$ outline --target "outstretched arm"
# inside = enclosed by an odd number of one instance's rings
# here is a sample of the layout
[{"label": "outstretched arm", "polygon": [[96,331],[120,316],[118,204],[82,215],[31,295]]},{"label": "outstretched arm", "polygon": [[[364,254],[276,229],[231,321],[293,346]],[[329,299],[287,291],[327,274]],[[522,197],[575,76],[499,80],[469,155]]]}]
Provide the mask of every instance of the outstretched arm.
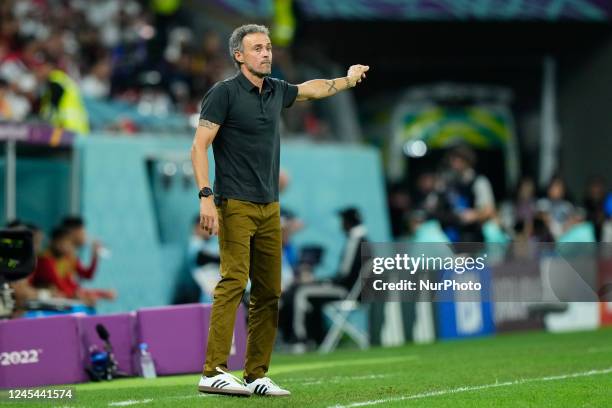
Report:
[{"label": "outstretched arm", "polygon": [[369,66],[361,65],[354,65],[349,68],[346,77],[324,80],[326,79],[316,79],[308,81],[298,85],[298,94],[296,100],[301,101],[313,99],[320,99],[334,95],[339,92],[354,87],[358,83],[359,83],[366,77],[365,72],[369,71]]}]

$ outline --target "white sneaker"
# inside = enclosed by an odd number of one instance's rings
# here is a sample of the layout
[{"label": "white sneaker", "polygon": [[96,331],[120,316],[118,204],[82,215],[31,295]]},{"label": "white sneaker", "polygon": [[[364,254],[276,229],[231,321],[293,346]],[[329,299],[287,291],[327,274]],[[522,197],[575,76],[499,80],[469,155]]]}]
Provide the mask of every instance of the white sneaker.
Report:
[{"label": "white sneaker", "polygon": [[276,384],[268,377],[264,377],[255,380],[250,383],[245,383],[249,390],[254,394],[265,396],[289,396],[291,395],[290,391],[283,389]]},{"label": "white sneaker", "polygon": [[218,367],[216,367],[216,371],[221,373],[212,377],[202,376],[198,385],[198,390],[203,393],[243,396],[249,397],[252,392],[236,377],[229,373],[224,371]]}]

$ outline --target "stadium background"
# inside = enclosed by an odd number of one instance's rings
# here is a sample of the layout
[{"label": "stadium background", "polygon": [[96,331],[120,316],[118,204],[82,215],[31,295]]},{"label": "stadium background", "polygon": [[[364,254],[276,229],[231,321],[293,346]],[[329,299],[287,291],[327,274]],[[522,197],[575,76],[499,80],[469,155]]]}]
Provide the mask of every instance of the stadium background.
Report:
[{"label": "stadium background", "polygon": [[[234,72],[225,46],[232,28],[244,22],[269,24],[275,49],[274,74],[296,84],[307,79],[340,77],[351,63],[364,63],[372,68],[365,83],[355,89],[326,100],[293,108],[285,114],[281,165],[292,179],[280,202],[297,213],[307,226],[294,237],[296,246],[321,245],[326,253],[315,274],[321,278],[334,276],[344,241],[336,211],[354,205],[362,211],[370,240],[383,243],[402,238],[406,214],[393,207],[396,192],[412,193],[416,177],[439,161],[455,139],[470,142],[470,137],[460,134],[436,145],[435,133],[424,156],[410,153],[410,127],[429,112],[423,98],[455,107],[468,98],[501,123],[501,129],[481,128],[466,118],[469,127],[480,130],[486,140],[470,144],[478,151],[479,170],[493,181],[497,206],[513,198],[520,177],[531,176],[542,191],[554,175],[561,174],[577,207],[584,201],[587,183],[595,176],[608,177],[612,137],[608,111],[612,96],[612,56],[611,5],[604,1],[506,1],[464,2],[359,0],[348,2],[269,0],[159,1],[3,1],[0,75],[12,91],[37,94],[38,88],[22,89],[29,75],[28,52],[54,52],[67,73],[80,85],[91,128],[87,135],[50,130],[37,112],[36,98],[5,115],[0,125],[2,147],[0,190],[4,192],[0,208],[6,222],[18,218],[35,223],[48,233],[65,214],[78,213],[86,219],[88,232],[113,252],[110,258],[102,259],[92,287],[114,287],[119,294],[115,302],[99,302],[97,313],[122,312],[171,303],[197,204],[188,154],[202,96],[212,84]],[[397,322],[408,318],[398,303],[387,304],[383,344],[400,344],[408,340]],[[580,328],[599,328],[600,305],[582,305],[570,319]],[[49,143],[23,142],[24,134],[49,133]],[[481,332],[468,334],[479,335],[495,331],[493,324]],[[98,80],[94,86],[84,80],[92,75]]]}]

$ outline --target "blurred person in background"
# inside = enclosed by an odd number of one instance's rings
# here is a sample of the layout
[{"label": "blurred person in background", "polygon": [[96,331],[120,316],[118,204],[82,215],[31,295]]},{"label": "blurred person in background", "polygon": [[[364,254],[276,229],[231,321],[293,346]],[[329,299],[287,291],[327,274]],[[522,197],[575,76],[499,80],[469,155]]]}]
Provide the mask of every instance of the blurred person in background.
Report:
[{"label": "blurred person in background", "polygon": [[57,68],[57,60],[50,54],[46,53],[42,53],[40,59],[36,61],[34,71],[39,84],[42,88],[42,95],[40,105],[40,113],[43,119],[47,120],[54,126],[58,127],[84,135],[89,134],[89,122],[87,112],[82,100],[80,91],[76,82],[72,79],[63,71]]},{"label": "blurred person in background", "polygon": [[212,235],[203,229],[200,224],[200,218],[199,215],[194,218],[193,231],[189,244],[188,257],[191,267],[191,275],[201,290],[201,297],[197,300],[206,303],[212,303],[214,289],[221,277],[219,270],[220,259],[218,238]]},{"label": "blurred person in background", "polygon": [[451,211],[447,220],[443,220],[446,233],[453,242],[482,242],[484,238],[482,232],[482,225],[495,215],[495,199],[490,182],[485,175],[479,174],[475,171],[476,157],[475,153],[470,147],[462,145],[452,148],[447,156],[448,171],[445,175],[445,185],[444,194]]},{"label": "blurred person in background", "polygon": [[[199,392],[247,395],[254,393],[273,396],[291,395],[266,377],[270,362],[278,325],[278,306],[281,290],[282,242],[280,219],[280,206],[278,201],[280,146],[279,122],[282,109],[290,107],[295,101],[326,98],[354,86],[364,78],[369,66],[351,65],[345,77],[326,80],[322,79],[311,80],[296,86],[282,80],[270,78],[272,66],[272,46],[267,27],[250,24],[236,28],[229,39],[230,54],[239,70],[238,75],[214,85],[204,98],[192,149],[192,162],[199,191],[201,224],[210,233],[219,235],[221,254],[221,279],[215,289],[208,341],[206,361],[198,386]],[[226,372],[237,308],[250,277],[251,282],[246,359],[243,382]],[[211,188],[209,177],[208,148],[212,143],[215,160],[215,192]]]},{"label": "blurred person in background", "polygon": [[394,183],[387,188],[388,193],[387,197],[389,210],[389,214],[393,237],[398,238],[406,234],[404,220],[412,206],[412,200],[410,195],[402,183]]},{"label": "blurred person in background", "polygon": [[604,242],[612,242],[612,191],[606,195],[603,205],[604,209],[604,214],[606,218],[603,224],[602,228],[601,241]]},{"label": "blurred person in background", "polygon": [[68,228],[61,226],[53,230],[48,248],[38,258],[37,267],[30,279],[30,283],[35,287],[49,290],[54,297],[78,300],[89,306],[94,306],[99,299],[113,300],[116,296],[115,291],[102,289],[86,289],[81,287],[78,278],[91,279],[93,275],[81,275],[75,268],[74,260],[76,255],[72,239],[72,233]]},{"label": "blurred person in background", "polygon": [[[298,258],[297,249],[292,239],[293,235],[302,229],[304,226],[303,222],[290,210],[283,204],[281,204],[280,214],[282,241],[281,285],[282,291],[281,298],[279,302],[279,328],[281,332],[284,343],[289,344],[297,343],[293,329],[293,301],[294,289],[297,285],[299,281],[300,268],[298,264]],[[279,173],[279,193],[282,194],[287,188],[290,182],[289,173],[282,168]]]},{"label": "blurred person in background", "polygon": [[536,191],[535,184],[532,178],[527,177],[522,179],[519,184],[519,185],[514,203],[514,215],[515,221],[519,221],[530,224],[535,216],[536,210]]},{"label": "blurred person in background", "polygon": [[86,279],[91,279],[95,273],[98,264],[100,253],[104,250],[102,245],[99,241],[93,240],[91,244],[91,259],[88,266],[83,265],[79,257],[79,252],[84,249],[88,242],[88,237],[83,218],[76,216],[68,216],[63,219],[61,224],[68,232],[71,243],[75,250],[71,261],[74,265],[74,269],[78,275]]},{"label": "blurred person in background", "polygon": [[281,284],[282,292],[279,304],[279,328],[281,332],[284,343],[290,345],[297,343],[297,339],[294,333],[293,324],[294,296],[296,287],[299,287],[301,269],[298,263],[298,258],[296,248],[292,240],[293,234],[303,228],[303,224],[291,211],[281,209],[282,258],[281,273]]},{"label": "blurred person in background", "polygon": [[199,284],[195,281],[194,276],[199,267],[198,262],[198,254],[204,245],[206,232],[200,226],[199,214],[193,221],[192,227],[188,241],[186,250],[184,255],[183,266],[177,280],[172,304],[186,304],[199,302],[203,295],[203,291]]},{"label": "blurred person in background", "polygon": [[296,247],[292,239],[294,234],[295,234],[304,228],[304,224],[292,211],[281,208],[281,223],[282,245],[282,259],[281,282],[281,286],[283,291],[295,282],[296,279],[298,258]]},{"label": "blurred person in background", "polygon": [[0,77],[0,121],[7,121],[12,119],[13,115],[8,95],[9,91],[9,85],[7,81]]},{"label": "blurred person in background", "polygon": [[537,210],[532,223],[531,230],[527,224],[522,226],[517,222],[516,229],[517,233],[521,233],[523,236],[527,236],[532,242],[555,242],[555,238],[550,229],[550,216],[548,212],[541,210]]},{"label": "blurred person in background", "polygon": [[36,81],[26,63],[37,49],[38,44],[34,42],[24,44],[24,40],[13,41],[15,49],[11,49],[10,42],[6,39],[0,39],[0,83],[2,83],[4,105],[1,109],[0,117],[4,120],[20,121],[25,119],[31,111],[33,102],[36,100],[35,89],[36,91]]},{"label": "blurred person in background", "polygon": [[86,75],[82,79],[80,82],[80,86],[83,94],[83,96],[99,99],[105,99],[110,96],[111,84],[110,80],[112,72],[111,63],[109,57],[104,57],[95,62]]},{"label": "blurred person in background", "polygon": [[[413,195],[411,212],[406,214],[402,221],[408,225],[409,236],[415,233],[415,226],[413,221],[419,219],[424,216],[427,219],[435,219],[442,223],[452,224],[457,219],[445,192],[445,187],[442,178],[436,172],[430,171],[426,171],[418,176],[416,182],[416,189]],[[415,213],[419,214],[419,217],[415,217]]]},{"label": "blurred person in background", "polygon": [[533,229],[533,225],[537,212],[537,205],[536,188],[535,183],[531,177],[523,177],[519,183],[514,196],[505,201],[500,205],[499,216],[501,223],[506,230],[512,232],[517,238],[519,237],[524,240],[531,236]]},{"label": "blurred person in background", "polygon": [[[295,234],[304,228],[304,223],[294,212],[285,205],[281,205],[280,211],[282,242],[282,257],[281,286],[283,291],[294,283],[296,277],[298,264],[298,256],[296,247],[292,240],[294,234]],[[279,194],[283,194],[290,184],[290,176],[286,170],[281,169],[279,172]]]},{"label": "blurred person in background", "polygon": [[367,229],[363,224],[361,215],[358,209],[353,207],[342,209],[338,214],[341,219],[343,232],[346,236],[346,241],[342,251],[339,266],[336,273],[331,279],[296,285],[293,289],[293,325],[294,333],[291,337],[295,337],[298,347],[294,344],[294,350],[304,350],[309,343],[319,345],[324,340],[326,332],[323,317],[323,308],[327,302],[344,299],[358,280],[362,264],[361,253],[361,245],[367,243]]},{"label": "blurred person in background", "polygon": [[566,198],[566,186],[564,180],[559,176],[554,176],[550,181],[546,193],[546,197],[541,199],[537,202],[538,211],[543,215],[551,234],[556,241],[566,230],[569,224],[572,220],[572,215],[575,210],[574,206],[571,201]]},{"label": "blurred person in background", "polygon": [[597,241],[601,241],[602,237],[602,231],[603,225],[606,219],[605,209],[604,207],[607,191],[605,182],[602,177],[594,177],[588,182],[585,194],[583,205],[586,212],[586,219],[593,224]]}]

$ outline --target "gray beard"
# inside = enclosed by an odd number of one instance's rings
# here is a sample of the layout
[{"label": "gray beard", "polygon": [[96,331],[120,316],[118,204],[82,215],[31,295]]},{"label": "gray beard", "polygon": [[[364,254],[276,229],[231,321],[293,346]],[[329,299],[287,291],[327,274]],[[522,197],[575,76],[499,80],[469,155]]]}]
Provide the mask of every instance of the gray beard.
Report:
[{"label": "gray beard", "polygon": [[270,73],[265,73],[257,71],[253,68],[248,65],[245,64],[245,67],[246,65],[248,71],[252,73],[254,75],[260,78],[264,78],[270,75]]}]

